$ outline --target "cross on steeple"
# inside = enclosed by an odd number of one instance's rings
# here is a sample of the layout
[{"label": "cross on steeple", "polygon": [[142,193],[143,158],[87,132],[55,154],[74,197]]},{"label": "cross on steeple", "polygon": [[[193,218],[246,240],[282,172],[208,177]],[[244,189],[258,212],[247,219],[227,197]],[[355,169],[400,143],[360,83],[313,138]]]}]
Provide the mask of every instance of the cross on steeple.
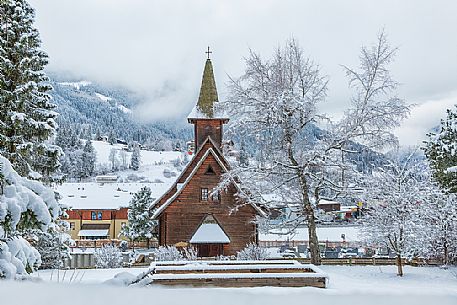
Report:
[{"label": "cross on steeple", "polygon": [[209,50],[211,49],[210,48],[208,45],[207,51],[205,53],[207,54],[208,58],[209,60],[210,58],[210,54],[213,52]]}]

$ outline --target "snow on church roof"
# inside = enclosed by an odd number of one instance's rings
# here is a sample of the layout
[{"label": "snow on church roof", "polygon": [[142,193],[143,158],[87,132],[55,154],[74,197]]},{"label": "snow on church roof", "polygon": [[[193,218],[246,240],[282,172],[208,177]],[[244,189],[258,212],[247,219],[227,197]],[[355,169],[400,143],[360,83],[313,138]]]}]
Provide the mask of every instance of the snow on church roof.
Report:
[{"label": "snow on church roof", "polygon": [[217,223],[203,223],[198,229],[192,237],[189,243],[230,243],[230,239],[228,237]]}]

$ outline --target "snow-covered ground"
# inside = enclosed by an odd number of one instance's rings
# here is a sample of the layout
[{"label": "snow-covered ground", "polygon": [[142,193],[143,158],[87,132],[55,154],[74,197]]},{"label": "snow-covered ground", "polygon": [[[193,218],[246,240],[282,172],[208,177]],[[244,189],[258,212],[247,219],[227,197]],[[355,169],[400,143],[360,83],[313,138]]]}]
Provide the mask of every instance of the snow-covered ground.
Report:
[{"label": "snow-covered ground", "polygon": [[[41,271],[35,275],[43,279],[45,283],[4,282],[0,283],[0,296],[1,304],[15,305],[29,304],[33,305],[65,303],[66,305],[95,304],[108,304],[112,305],[123,304],[143,304],[147,303],[162,304],[215,304],[222,305],[261,304],[266,305],[273,304],[277,305],[288,304],[317,304],[322,305],[349,304],[353,305],[362,304],[386,304],[417,305],[426,304],[457,305],[457,270],[445,270],[435,267],[405,267],[405,275],[402,279],[395,275],[396,266],[320,266],[330,277],[329,289],[309,288],[280,288],[276,287],[242,288],[167,288],[153,287],[141,288],[121,287],[105,285],[95,285],[113,277],[116,273],[125,272],[137,274],[145,270],[144,268],[93,270],[80,270],[84,273],[82,280],[67,284],[62,284],[62,271],[60,271],[60,283],[57,282],[57,275],[54,270],[52,282],[50,279],[51,271]],[[70,271],[67,271],[66,279],[70,276]]]}]

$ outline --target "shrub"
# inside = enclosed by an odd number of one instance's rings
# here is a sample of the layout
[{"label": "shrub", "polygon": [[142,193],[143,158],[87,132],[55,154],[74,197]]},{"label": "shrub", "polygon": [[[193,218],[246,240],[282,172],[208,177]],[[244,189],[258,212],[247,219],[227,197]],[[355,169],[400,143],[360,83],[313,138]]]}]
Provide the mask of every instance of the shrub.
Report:
[{"label": "shrub", "polygon": [[195,248],[191,247],[184,248],[180,250],[174,246],[161,246],[152,251],[155,261],[170,261],[193,260],[197,260],[197,251]]},{"label": "shrub", "polygon": [[123,257],[122,259],[122,254],[118,247],[110,245],[104,245],[104,246],[96,250],[94,254],[96,268],[120,268],[122,265]]},{"label": "shrub", "polygon": [[269,257],[268,256],[267,250],[253,243],[250,243],[242,250],[237,253],[237,259],[240,260],[264,260]]}]

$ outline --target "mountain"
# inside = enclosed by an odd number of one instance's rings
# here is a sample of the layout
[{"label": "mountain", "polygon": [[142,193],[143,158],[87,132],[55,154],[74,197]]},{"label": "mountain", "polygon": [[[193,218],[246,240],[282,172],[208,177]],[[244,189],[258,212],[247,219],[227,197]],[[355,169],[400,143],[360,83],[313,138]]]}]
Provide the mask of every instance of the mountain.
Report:
[{"label": "mountain", "polygon": [[51,84],[54,89],[51,93],[54,102],[57,106],[56,110],[59,114],[58,122],[60,126],[66,126],[79,131],[80,137],[84,139],[83,132],[108,136],[112,132],[114,136],[127,142],[136,141],[147,147],[158,150],[171,150],[177,146],[184,147],[185,142],[192,138],[192,129],[188,126],[171,121],[157,121],[149,123],[141,123],[133,116],[133,109],[145,99],[140,95],[122,87],[108,86],[85,80],[69,80],[56,75],[51,75]]}]

